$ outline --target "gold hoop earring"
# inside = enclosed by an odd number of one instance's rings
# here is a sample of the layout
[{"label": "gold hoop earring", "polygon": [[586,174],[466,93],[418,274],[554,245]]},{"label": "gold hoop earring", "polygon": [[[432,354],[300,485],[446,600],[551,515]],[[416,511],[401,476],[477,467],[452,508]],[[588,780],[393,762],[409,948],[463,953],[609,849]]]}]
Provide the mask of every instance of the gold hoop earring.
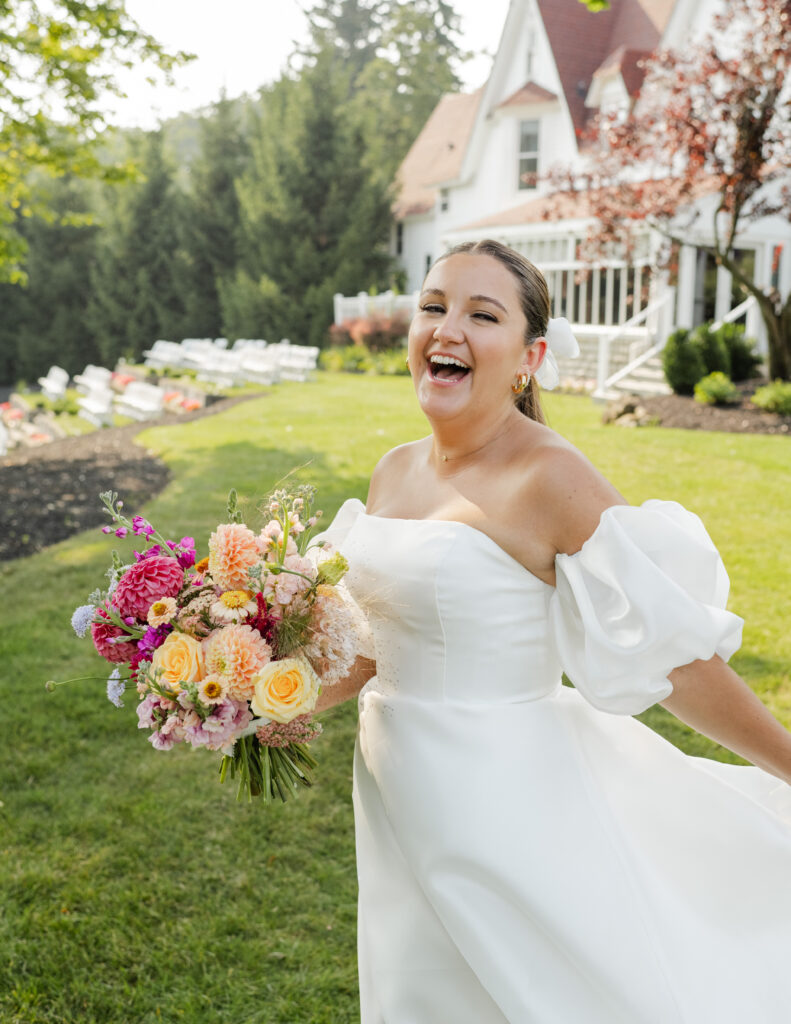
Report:
[{"label": "gold hoop earring", "polygon": [[518,375],[511,386],[512,392],[515,394],[520,394],[524,392],[530,384],[531,376],[529,370]]},{"label": "gold hoop earring", "polygon": [[406,355],[405,364],[408,371],[410,368],[409,363],[409,359]]}]

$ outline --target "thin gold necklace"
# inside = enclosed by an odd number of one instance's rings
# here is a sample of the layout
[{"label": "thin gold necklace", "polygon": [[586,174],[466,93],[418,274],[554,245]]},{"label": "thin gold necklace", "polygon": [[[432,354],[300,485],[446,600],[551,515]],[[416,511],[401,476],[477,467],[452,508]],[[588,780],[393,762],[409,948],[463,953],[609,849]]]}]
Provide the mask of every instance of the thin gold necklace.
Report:
[{"label": "thin gold necklace", "polygon": [[442,462],[457,461],[466,457],[476,454],[495,441],[507,431],[507,424],[501,431],[474,450],[455,456],[449,456],[445,454],[438,454]]}]

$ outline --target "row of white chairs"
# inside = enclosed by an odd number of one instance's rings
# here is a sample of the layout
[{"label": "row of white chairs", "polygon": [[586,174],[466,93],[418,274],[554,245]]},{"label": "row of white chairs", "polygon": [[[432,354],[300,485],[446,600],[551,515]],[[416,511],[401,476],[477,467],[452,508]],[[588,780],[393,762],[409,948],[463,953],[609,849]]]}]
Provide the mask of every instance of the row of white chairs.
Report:
[{"label": "row of white chairs", "polygon": [[287,338],[276,344],[270,344],[260,339],[237,339],[231,349],[227,349],[227,339],[186,339],[179,343],[159,339],[144,355],[146,365],[157,369],[180,368],[197,370],[198,379],[223,387],[245,383],[274,384],[281,380],[305,381],[316,367],[320,349],[310,346],[292,345]]}]

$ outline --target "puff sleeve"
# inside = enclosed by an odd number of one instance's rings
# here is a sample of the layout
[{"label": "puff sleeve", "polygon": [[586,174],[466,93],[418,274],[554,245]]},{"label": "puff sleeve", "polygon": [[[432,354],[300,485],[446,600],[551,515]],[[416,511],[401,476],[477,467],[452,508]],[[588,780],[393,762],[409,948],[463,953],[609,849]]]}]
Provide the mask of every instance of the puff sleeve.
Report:
[{"label": "puff sleeve", "polygon": [[605,510],[595,531],[577,553],[556,555],[556,587],[549,604],[549,631],[563,669],[581,694],[595,707],[613,713],[636,714],[671,695],[673,687],[667,676],[673,669],[699,659],[707,660],[716,653],[726,660],[740,647],[743,620],[725,609],[730,584],[722,560],[700,519],[674,501],[650,500],[639,506],[614,506]]}]

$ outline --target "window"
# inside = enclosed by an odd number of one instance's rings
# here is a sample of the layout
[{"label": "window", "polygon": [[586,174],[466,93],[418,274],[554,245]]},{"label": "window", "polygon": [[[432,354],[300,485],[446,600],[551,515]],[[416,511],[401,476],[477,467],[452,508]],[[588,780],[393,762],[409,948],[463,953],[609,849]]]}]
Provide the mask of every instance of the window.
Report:
[{"label": "window", "polygon": [[403,223],[399,222],[396,226],[396,254],[400,256],[403,254]]},{"label": "window", "polygon": [[529,28],[527,35],[526,70],[526,76],[528,80],[532,80],[534,73],[535,50],[536,40],[536,35],[535,30]]},{"label": "window", "polygon": [[519,161],[518,190],[533,189],[537,186],[535,181],[524,181],[524,175],[534,175],[538,173],[539,138],[539,122],[535,120],[521,120],[519,124]]},{"label": "window", "polygon": [[439,198],[440,196],[440,212],[446,212],[449,208],[449,191],[446,187],[440,190]]},{"label": "window", "polygon": [[431,268],[432,264],[432,258],[430,254],[426,254],[425,261],[425,273],[427,274]]}]

